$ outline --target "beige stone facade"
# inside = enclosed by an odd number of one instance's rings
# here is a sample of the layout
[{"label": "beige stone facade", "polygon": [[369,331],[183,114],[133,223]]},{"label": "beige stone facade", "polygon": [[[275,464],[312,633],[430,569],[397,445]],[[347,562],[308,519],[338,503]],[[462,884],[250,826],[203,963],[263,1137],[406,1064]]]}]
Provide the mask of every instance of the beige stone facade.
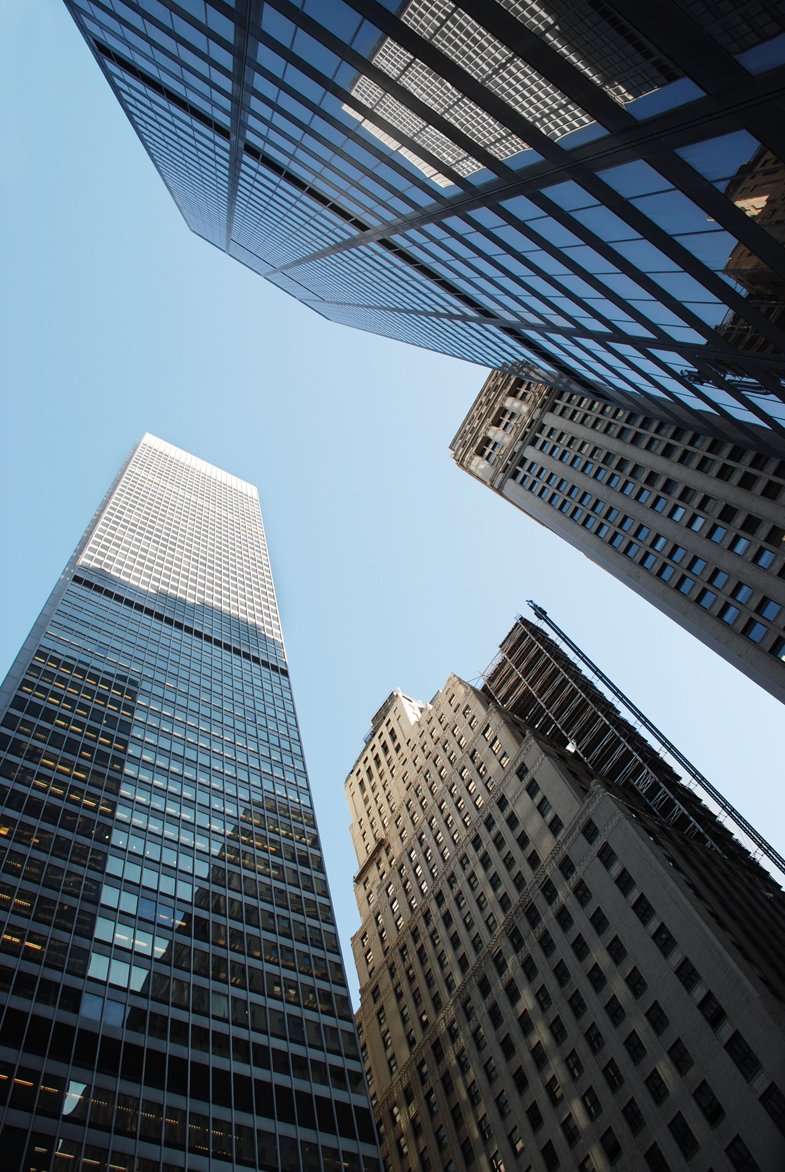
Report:
[{"label": "beige stone facade", "polygon": [[531,370],[518,373],[492,372],[452,443],[453,457],[462,468],[624,582],[778,698],[785,698],[785,461],[713,436],[703,433],[586,396],[565,380],[547,381]]},{"label": "beige stone facade", "polygon": [[357,1027],[387,1170],[501,1170],[734,1168],[775,1172],[784,1165],[785,903],[780,889],[687,787],[533,624],[519,623],[480,691],[453,675],[428,705],[393,692],[374,718],[370,736],[346,783],[359,866],[355,885],[362,923],[353,941],[361,988]]}]

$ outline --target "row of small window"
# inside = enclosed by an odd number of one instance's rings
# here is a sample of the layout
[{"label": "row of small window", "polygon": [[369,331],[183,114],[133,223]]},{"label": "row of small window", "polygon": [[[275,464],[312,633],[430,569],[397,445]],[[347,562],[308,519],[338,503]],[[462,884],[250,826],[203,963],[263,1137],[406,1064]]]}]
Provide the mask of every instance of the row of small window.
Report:
[{"label": "row of small window", "polygon": [[96,744],[122,752],[127,746],[127,738],[131,728],[131,722],[109,713],[105,707],[78,703],[76,712],[70,707],[64,707],[59,704],[59,697],[53,695],[44,703],[38,698],[28,698],[29,693],[20,691],[12,701],[2,722],[3,727],[13,730],[22,719],[28,726],[21,730],[29,736],[34,734],[39,743],[45,743],[47,738],[46,727],[56,729],[63,734],[84,738]]},{"label": "row of small window", "polygon": [[245,791],[247,785],[253,784],[258,792],[260,788],[269,794],[274,793],[283,797],[290,796],[296,801],[307,806],[312,804],[306,775],[294,767],[277,760],[267,759],[263,761],[256,759],[257,769],[235,764],[230,758],[211,757],[208,764],[197,768],[186,763],[185,759],[156,749],[153,743],[141,746],[137,741],[130,741],[128,749],[128,756],[132,764],[141,763],[154,768],[161,774],[172,773],[194,779],[202,786],[231,785],[239,781],[238,790]]},{"label": "row of small window", "polygon": [[294,727],[290,730],[286,723],[264,713],[262,719],[248,725],[243,718],[225,716],[221,710],[217,713],[206,710],[200,718],[197,710],[187,716],[181,709],[175,709],[174,717],[166,717],[161,712],[160,706],[155,710],[142,700],[136,707],[133,726],[137,736],[151,737],[165,748],[177,745],[182,755],[182,744],[231,757],[235,757],[248,764],[248,753],[269,752],[268,743],[294,755],[298,764],[302,766],[300,744]]},{"label": "row of small window", "polygon": [[[342,980],[338,985],[325,988],[300,976],[283,974],[276,968],[248,966],[216,952],[178,945],[173,954],[181,962],[173,969],[162,970],[157,962],[152,968],[133,962],[121,953],[111,956],[93,950],[88,956],[85,950],[70,948],[67,971],[87,976],[103,984],[149,997],[152,1001],[229,1020],[230,999],[227,994],[198,983],[202,980],[249,990],[245,997],[231,997],[234,1023],[266,1032],[265,1006],[260,999],[284,1002],[331,1017],[351,1021],[351,1006]],[[6,932],[1,941],[3,950],[30,959],[26,951],[20,951],[19,932]],[[47,950],[45,963],[50,967],[54,962],[54,950],[51,944]],[[188,974],[186,979],[171,974],[179,968]],[[40,934],[28,933],[26,939],[38,941]]]},{"label": "row of small window", "polygon": [[[233,675],[222,669],[227,665],[213,657],[205,666],[204,657],[194,662],[192,671],[188,659],[179,657],[175,646],[153,644],[141,636],[138,647],[146,657],[144,662],[132,660],[134,645],[118,651],[105,624],[95,624],[96,635],[90,640],[88,630],[82,620],[64,621],[56,617],[50,622],[47,634],[53,642],[73,647],[84,656],[100,650],[100,658],[108,669],[114,662],[132,674],[139,691],[134,697],[140,709],[164,700],[181,711],[187,705],[191,712],[191,724],[201,708],[204,714],[210,713],[218,737],[225,737],[227,726],[220,717],[225,706],[233,719],[236,708],[242,716],[245,707],[256,717],[248,730],[257,736],[261,717],[261,728],[270,723],[272,717],[285,728],[286,720],[291,725],[296,741],[296,725],[293,702],[288,688],[263,687],[261,680],[251,678],[251,665],[244,662],[245,671],[236,671]],[[120,705],[123,715],[132,717],[136,713],[127,703]],[[100,694],[93,696],[87,691],[87,700],[101,704]],[[118,710],[109,699],[105,705],[112,711]],[[117,657],[126,655],[130,658],[122,661]],[[125,628],[121,627],[123,639]]]},{"label": "row of small window", "polygon": [[139,650],[141,663],[134,666],[138,675],[158,681],[165,666],[173,677],[186,674],[195,685],[203,675],[205,684],[210,684],[213,678],[230,683],[238,690],[251,688],[256,697],[265,691],[291,700],[288,683],[279,673],[245,655],[237,654],[236,643],[249,648],[257,641],[249,638],[244,627],[224,613],[214,616],[202,626],[192,627],[182,607],[175,611],[177,619],[146,606],[148,613],[141,613],[142,604],[122,596],[116,596],[93,583],[85,586],[77,579],[60,602],[56,614],[60,620],[78,624],[81,629],[116,635],[122,644]]},{"label": "row of small window", "polygon": [[[732,481],[744,490],[757,493],[769,499],[777,500],[785,486],[785,462],[726,442],[661,421],[634,415],[622,409],[585,400],[577,409],[570,405],[576,396],[570,396],[566,402],[558,403],[551,408],[552,412],[623,442],[652,451],[671,461],[713,475],[724,481]],[[587,450],[586,440],[577,445],[572,437],[551,427],[544,435],[583,451]],[[610,417],[607,422],[597,423],[602,416]],[[670,442],[660,443],[656,436]]]},{"label": "row of small window", "polygon": [[[244,1016],[242,997],[232,1006],[231,1025],[237,1027],[228,1031],[220,1027],[211,1029],[169,1014],[163,1014],[134,1007],[132,1016],[125,1025],[146,1038],[155,1038],[183,1048],[208,1053],[217,1058],[228,1058],[303,1081],[327,1085],[341,1091],[363,1092],[363,1079],[353,1033],[347,1028],[337,1028],[326,1021],[313,1020],[299,1012],[283,1011],[268,1005],[261,1015],[251,1008],[257,1022],[266,1021],[265,1029],[271,1038],[282,1041],[288,1048],[269,1047],[248,1037],[250,1019],[247,1006]],[[316,1055],[325,1053],[340,1057],[342,1065],[328,1064]],[[311,1054],[299,1053],[307,1045]],[[117,1017],[119,1010],[115,1008],[109,1011]]]},{"label": "row of small window", "polygon": [[[604,1109],[593,1085],[579,1095],[589,1122],[598,1119]],[[655,1067],[645,1082],[654,1102],[658,1105],[668,1094],[667,1086]],[[645,1122],[635,1099],[630,1099],[621,1110],[633,1134],[637,1134]],[[623,1085],[624,1079],[616,1061],[610,1058],[602,1069],[607,1084],[614,1093]],[[561,1122],[561,1130],[570,1148],[580,1140],[581,1131],[571,1111]],[[551,1077],[544,1084],[550,1105],[557,1111],[565,1097],[556,1075]],[[524,1110],[531,1129],[536,1135],[545,1121],[536,1099]],[[592,1022],[584,1036],[592,1054],[598,1054],[605,1044],[597,1025]],[[577,1081],[584,1075],[584,1066],[574,1048],[564,1060],[572,1078]],[[542,1043],[538,1041],[530,1052],[536,1069],[543,1071],[547,1063],[547,1055]],[[558,1016],[549,1025],[557,1045],[567,1039],[568,1032]],[[513,1081],[520,1094],[524,1093],[530,1083],[520,1065],[513,1074]],[[707,1114],[716,1100],[707,1084],[704,1091],[696,1092],[696,1101],[706,1105]],[[482,1067],[490,1086],[497,1079],[498,1073],[494,1060],[489,1058]],[[510,1060],[517,1054],[517,1047],[508,1034],[501,1041],[502,1052]],[[495,1100],[500,1116],[504,1119],[511,1109],[507,1095],[502,1091]],[[529,1037],[535,1026],[526,1010],[518,1017],[524,1037]],[[495,1003],[488,1010],[492,1026],[501,1026],[502,1017]],[[543,1012],[550,1006],[550,1000],[542,985],[537,997]],[[472,1032],[480,1052],[486,1045],[480,1026]],[[617,1141],[607,1153],[613,1162],[621,1155],[621,1146]],[[472,1101],[478,1103],[482,1100],[475,1082],[469,1086],[470,1099],[474,1086],[475,1097]],[[506,990],[513,1003],[519,1001],[520,993],[516,988],[511,995],[508,982]],[[552,1167],[558,1167],[559,1161],[554,1150]],[[461,1066],[460,1052],[457,1059]]]},{"label": "row of small window", "polygon": [[[693,1097],[708,1122],[714,1127],[726,1113],[708,1084],[704,1080],[694,1091]],[[760,1099],[780,1130],[785,1129],[785,1099],[773,1083]],[[679,1112],[671,1129],[682,1152],[689,1156],[698,1147],[688,1123]],[[693,1066],[693,1060],[680,1038],[676,1040],[667,1052],[679,1073],[684,1074]],[[644,1081],[655,1104],[660,1104],[668,1095],[668,1085],[655,1067]],[[654,1032],[659,1036],[669,1027],[668,1017],[658,1002],[654,1000],[645,1015]],[[637,1032],[633,1029],[623,1041],[634,1064],[639,1064],[646,1055],[646,1049]],[[645,1122],[636,1101],[632,1099],[621,1109],[633,1134],[637,1134]],[[624,1084],[624,1078],[615,1061],[611,1058],[602,1069],[606,1081],[614,1093]],[[597,1055],[606,1043],[596,1024],[592,1023],[583,1034],[591,1052]],[[590,1120],[597,1118],[603,1109],[595,1092],[591,1086],[581,1097]],[[576,1081],[584,1074],[584,1067],[574,1048],[564,1060],[571,1075]],[[554,1075],[545,1083],[548,1097],[554,1108],[563,1100],[563,1093]],[[637,999],[645,990],[646,982],[634,967],[626,979]],[[619,1024],[626,1014],[614,995],[605,1007],[614,1024]],[[571,1147],[578,1140],[580,1132],[570,1115],[561,1125]],[[537,1042],[531,1052],[536,1068],[542,1070],[548,1061],[542,1042]],[[549,1025],[557,1045],[570,1035],[557,1016]],[[735,1034],[728,1044],[729,1052],[736,1062],[743,1057],[744,1042]],[[534,995],[540,1008],[545,1013],[551,1004],[551,997],[542,984]],[[626,953],[617,936],[608,944],[608,951],[618,963]],[[577,992],[568,1000],[572,1011],[579,1017],[587,1010],[582,998]],[[542,1115],[535,1101],[526,1113],[535,1130],[542,1125]],[[525,1009],[518,1018],[525,1037],[531,1034],[534,1024]],[[520,1000],[520,993],[514,980],[509,980],[504,990],[514,1005]],[[530,983],[536,975],[536,967],[529,955],[521,964]],[[502,1040],[502,1052],[510,1059],[517,1049],[507,1034]],[[495,1003],[487,1010],[493,1026],[501,1025],[502,1017]],[[496,1065],[491,1058],[484,1066],[486,1076],[492,1083],[496,1077]],[[595,963],[592,983],[596,990],[606,982]],[[472,1033],[480,1052],[486,1045],[481,1028],[477,1027]],[[520,1068],[513,1079],[522,1091],[528,1083]],[[481,995],[487,996],[491,988],[486,978],[480,978],[479,987]],[[569,980],[563,962],[559,962],[559,983]],[[711,1012],[702,1002],[701,1008],[705,1016]],[[582,951],[585,956],[588,950],[584,945]]]},{"label": "row of small window", "polygon": [[[120,781],[120,795],[129,798],[135,792],[140,798],[140,802],[159,813],[172,813],[175,817],[183,807],[180,801],[181,796],[188,803],[208,806],[282,839],[290,840],[298,846],[318,849],[319,843],[313,815],[309,810],[283,803],[279,805],[273,796],[263,791],[252,791],[221,778],[203,778],[199,776],[183,781],[148,767],[126,762],[123,776],[134,780],[135,784],[125,781]],[[196,811],[196,805],[188,805],[189,815],[187,820],[193,823]],[[201,786],[193,784],[197,779],[203,782]]]},{"label": "row of small window", "polygon": [[[587,475],[626,495],[634,495],[640,503],[647,503],[655,486],[659,486],[659,493],[648,507],[663,513],[669,505],[667,496],[676,496],[677,502],[669,507],[668,516],[674,521],[687,524],[694,532],[700,532],[707,519],[699,513],[692,513],[685,522],[687,511],[685,506],[696,501],[697,491],[686,484],[679,486],[677,481],[654,470],[646,471],[641,464],[632,464],[628,458],[616,455],[577,436],[570,436],[550,426],[543,434],[557,436],[564,449],[546,439],[535,440],[534,446]],[[752,513],[743,514],[735,507],[703,494],[696,505],[704,513],[717,514],[720,521],[751,537],[761,532],[762,518]],[[520,463],[512,478],[525,484],[527,473],[541,479],[546,469],[539,467],[535,460]],[[778,552],[783,535],[782,529],[768,526],[763,540],[767,542],[774,554]],[[723,525],[715,525],[707,535],[716,542],[721,542],[727,533]],[[749,540],[741,537],[736,540],[732,550],[742,556],[749,550]],[[776,499],[781,487],[775,483],[774,488],[761,494]],[[693,435],[692,441],[696,447],[701,447],[708,437]],[[552,486],[558,479],[557,473],[551,473],[546,482]],[[767,458],[759,455],[753,462],[765,467]],[[776,469],[785,473],[785,462],[779,462]],[[733,449],[740,459],[745,453],[741,448]],[[560,481],[559,488],[563,492],[568,482]],[[591,458],[584,462],[583,453]],[[750,487],[740,482],[741,487]],[[764,568],[771,564],[772,557]]]},{"label": "row of small window", "polygon": [[[622,529],[613,529],[609,523],[601,523],[580,505],[572,505],[570,497],[579,497],[580,491],[574,486],[562,501],[556,491],[549,493],[545,487],[534,484],[528,488],[542,496],[550,495],[550,503],[558,503],[559,511],[566,513],[574,520],[632,560],[636,561],[646,570],[654,572],[664,582],[673,582],[673,587],[686,597],[692,596],[698,581],[687,573],[678,574],[677,567],[642,549],[640,543],[646,541],[658,551],[669,546],[668,540],[660,534],[651,535],[650,528],[628,516],[622,518]],[[767,622],[773,622],[780,614],[782,607],[772,599],[762,595],[755,609],[766,622],[753,618],[746,619],[741,633],[753,642],[760,643],[768,632]],[[728,625],[733,625],[742,615],[741,609],[729,601],[721,604],[712,612]],[[699,586],[694,600],[706,610],[711,610],[718,598],[717,592]],[[709,582],[721,590],[728,582],[731,576],[717,568],[709,576]],[[740,580],[733,589],[733,596],[744,603],[752,594],[753,589]],[[686,554],[686,549],[677,543],[671,543],[666,556],[678,564]],[[752,561],[762,566],[774,560],[774,554],[760,546]],[[694,555],[687,567],[698,576],[708,566],[705,559]],[[737,537],[731,543],[731,552],[744,553],[750,547],[747,538]],[[707,534],[711,540],[722,540],[726,532],[723,527],[714,525]],[[778,638],[772,648],[772,653],[780,657],[785,653],[785,639]],[[619,510],[609,505],[606,512],[609,522],[615,522],[619,515]],[[592,501],[591,494],[584,492],[580,498],[588,503]],[[605,502],[595,501],[592,507],[602,506]]]},{"label": "row of small window", "polygon": [[[607,488],[618,489],[623,495],[634,496],[635,500],[658,513],[665,514],[676,523],[682,523],[693,532],[700,533],[707,521],[705,514],[718,509],[718,501],[704,494],[696,504],[701,511],[688,512],[687,506],[679,500],[695,499],[695,490],[683,487],[675,503],[670,503],[666,494],[675,492],[679,485],[667,477],[653,499],[651,490],[639,483],[644,470],[638,465],[634,465],[630,474],[633,478],[622,481],[622,475],[598,467],[593,473],[593,478],[607,483]],[[619,509],[576,484],[572,484],[556,471],[548,471],[548,467],[530,459],[524,467],[519,468],[514,478],[529,491],[548,499],[548,503],[567,514],[572,504],[586,508],[613,524],[620,515]],[[752,548],[750,538],[757,534],[765,522],[753,513],[741,514],[732,505],[719,506],[718,522],[710,524],[703,537],[721,545],[729,533],[728,526],[733,526],[727,548],[741,557],[747,555]],[[766,570],[773,564],[785,533],[779,526],[768,526],[761,538],[770,548],[758,547],[751,555],[751,560]],[[624,516],[620,527],[628,532],[635,523],[635,518]],[[645,481],[661,479],[658,475],[649,473]],[[615,463],[629,465],[627,459],[618,459]],[[603,462],[612,463],[613,459],[609,454]],[[585,475],[595,466],[591,465],[583,470]]]},{"label": "row of small window", "polygon": [[[111,919],[105,914],[94,917],[93,938],[111,947],[123,960],[123,951],[158,962],[153,966],[156,972],[164,971],[170,965],[203,976],[226,981],[228,964],[226,952],[250,959],[251,966],[246,972],[245,965],[230,955],[233,985],[243,988],[252,987],[249,983],[255,962],[263,961],[268,966],[293,972],[342,987],[343,971],[340,963],[320,955],[316,950],[289,946],[284,940],[291,939],[291,932],[283,939],[228,925],[225,918],[209,920],[199,915],[190,916],[162,905],[156,913],[154,902],[145,898],[137,903],[134,893],[120,892],[120,907],[113,910],[122,919]],[[167,935],[158,935],[143,925],[144,920],[153,921],[156,927],[167,931]],[[111,910],[108,900],[102,899],[102,913]],[[76,926],[83,930],[88,917],[83,914],[82,924]],[[172,924],[172,915],[180,916],[179,922]],[[138,912],[139,920],[131,920]]]},{"label": "row of small window", "polygon": [[305,796],[300,797],[296,804],[270,791],[262,782],[261,775],[257,790],[251,790],[224,777],[208,777],[193,771],[196,776],[188,778],[181,784],[178,778],[133,762],[124,764],[123,776],[141,780],[167,803],[171,799],[165,795],[184,796],[188,799],[194,798],[199,790],[190,783],[197,782],[217,791],[218,795],[225,795],[231,801],[237,798],[241,811],[240,819],[260,828],[269,826],[269,831],[298,845],[319,847],[319,839],[315,832],[316,826],[313,813],[302,804]]},{"label": "row of small window", "polygon": [[[247,692],[249,702],[260,704],[260,692],[253,689],[250,680],[239,677],[223,679],[219,664],[202,680],[196,673],[188,674],[188,659],[180,659],[168,643],[151,639],[142,632],[135,641],[125,638],[125,625],[120,623],[116,631],[102,623],[86,624],[79,618],[71,618],[58,612],[48,624],[47,639],[54,647],[62,647],[66,654],[77,654],[102,661],[108,669],[114,664],[132,674],[148,695],[167,698],[172,702],[190,702],[192,706],[200,700],[220,710],[223,697],[228,689],[233,703]],[[286,707],[286,702],[278,700],[279,707]],[[145,659],[133,658],[137,653]]]},{"label": "row of small window", "polygon": [[131,682],[126,678],[99,672],[94,665],[81,661],[67,660],[51,653],[43,644],[36,652],[25,673],[25,681],[45,685],[46,694],[50,694],[53,688],[66,689],[71,695],[86,699],[90,704],[96,703],[108,707],[110,703],[121,706],[123,702],[133,703],[136,696],[135,689],[131,687]]},{"label": "row of small window", "polygon": [[[14,735],[0,731],[0,749],[3,755],[0,775],[16,783],[12,794],[3,791],[3,800],[9,808],[21,811],[27,807],[28,816],[37,817],[40,806],[35,800],[51,796],[60,801],[67,801],[73,814],[79,808],[90,815],[112,817],[122,777],[122,755],[113,755],[90,740],[83,742],[60,733],[52,734],[48,725],[34,727],[30,736],[23,716]],[[7,712],[3,725],[13,724],[16,717]],[[56,821],[51,815],[54,805],[47,803],[45,808],[49,811],[46,821]],[[14,756],[27,764],[19,765],[13,761]]]},{"label": "row of small window", "polygon": [[[36,1113],[56,1119],[71,1113],[75,1119],[86,1120],[89,1114],[91,1131],[128,1137],[159,1146],[164,1156],[170,1148],[172,1164],[149,1160],[121,1151],[113,1152],[107,1164],[107,1144],[82,1146],[82,1141],[59,1140],[51,1152],[46,1135],[39,1127],[31,1141],[48,1160],[57,1156],[126,1172],[152,1172],[182,1167],[173,1153],[188,1152],[194,1161],[208,1161],[225,1167],[320,1168],[320,1154],[348,1172],[377,1172],[378,1160],[360,1156],[356,1137],[358,1132],[370,1141],[371,1131],[369,1113],[341,1101],[295,1094],[288,1088],[270,1083],[238,1077],[238,1089],[245,1083],[244,1106],[260,1119],[279,1120],[291,1126],[302,1112],[301,1125],[331,1138],[341,1149],[319,1139],[297,1141],[268,1130],[221,1117],[229,1113],[229,1105],[215,1107],[210,1115],[210,1072],[206,1066],[191,1064],[191,1081],[202,1091],[194,1097],[203,1110],[186,1109],[148,1097],[158,1089],[147,1089],[147,1098],[133,1096],[97,1086],[87,1090],[82,1080],[76,1093],[50,1085],[52,1076],[45,1080],[38,1069],[20,1067],[17,1071],[5,1062],[0,1069],[0,1097],[25,1116],[33,1117]],[[182,1059],[168,1060],[178,1089],[183,1090],[189,1085],[189,1067]],[[224,1073],[213,1073],[216,1084],[227,1082]]]},{"label": "row of small window", "polygon": [[[78,576],[58,607],[58,615],[62,620],[79,621],[84,628],[111,633],[125,655],[136,654],[139,658],[132,663],[135,675],[145,674],[145,665],[156,659],[163,663],[172,658],[174,671],[190,668],[195,675],[201,669],[209,677],[211,672],[226,676],[242,672],[245,677],[254,676],[254,682],[258,683],[258,676],[252,669],[259,667],[254,656],[263,658],[271,652],[269,645],[256,628],[223,609],[200,613],[195,621],[182,600],[178,600],[169,592],[167,609],[175,614],[161,612],[128,596],[127,589],[121,596]],[[109,601],[98,603],[95,595],[107,595]],[[279,661],[274,646],[272,660]],[[89,600],[85,598],[87,588],[90,592]]]},{"label": "row of small window", "polygon": [[[159,868],[143,868],[81,845],[70,836],[58,836],[38,828],[35,832],[36,848],[79,867],[79,872],[67,870],[61,863],[48,863],[12,850],[6,854],[2,868],[4,874],[60,893],[61,911],[54,914],[64,914],[68,904],[64,896],[78,888],[82,901],[95,900],[97,880],[83,873],[83,868],[94,867],[102,874],[106,873],[144,886],[148,893],[160,892],[165,897],[190,902],[192,886]],[[284,919],[278,921],[276,931],[289,936],[285,928],[290,912],[325,925],[324,947],[333,953],[338,951],[331,906],[294,889],[290,884],[280,887],[225,869],[229,892],[241,893],[255,904],[265,902],[280,909]],[[109,906],[118,906],[122,898],[124,908],[134,914],[138,905],[151,914],[155,905],[151,894],[128,892],[108,884],[104,886],[102,900]],[[183,914],[164,902],[158,905],[154,921],[167,924]],[[34,892],[28,897],[20,887],[18,897],[24,906],[33,902]],[[309,929],[309,941],[316,946],[315,929],[312,925]],[[216,882],[216,871],[214,865],[206,873]],[[13,904],[18,896],[8,891],[9,903]],[[223,897],[222,893],[214,890],[212,898]],[[42,916],[49,905],[42,902]],[[173,863],[168,856],[163,862]],[[230,894],[229,903],[235,902]]]},{"label": "row of small window", "polygon": [[[144,833],[152,833],[200,850],[215,850],[215,840],[210,840],[207,832],[241,842],[244,847],[255,847],[318,872],[323,870],[321,855],[295,842],[293,834],[274,822],[266,820],[260,810],[256,815],[248,807],[238,813],[232,802],[223,807],[228,818],[221,817],[216,811],[222,809],[217,794],[210,803],[208,792],[203,808],[183,804],[153,791],[133,787],[127,782],[122,782],[121,797],[127,799],[117,803],[114,813],[116,821],[130,825]],[[178,821],[167,821],[162,814]]]},{"label": "row of small window", "polygon": [[140,561],[161,563],[171,570],[198,571],[200,575],[229,577],[235,582],[243,580],[244,574],[250,571],[255,580],[272,580],[261,560],[261,527],[246,518],[240,519],[226,518],[214,510],[207,511],[200,503],[187,509],[168,501],[163,506],[151,499],[133,502],[120,497],[94,534],[79,561],[80,566],[95,566],[105,560],[112,561],[129,556]]},{"label": "row of small window", "polygon": [[[687,992],[691,994],[701,1014],[715,1033],[725,1023],[727,1016],[725,1009],[703,982],[698,971],[687,956],[682,955],[674,969],[675,975]],[[755,1077],[761,1067],[760,1061],[739,1032],[734,1030],[725,1045],[725,1049],[748,1082]],[[617,858],[609,843],[605,842],[597,853],[598,859],[614,878],[615,883],[626,898],[635,890],[635,882],[626,867],[617,867]],[[651,934],[652,940],[666,959],[677,949],[677,942],[665,923],[660,921]],[[640,893],[632,903],[632,909],[643,925],[647,926],[657,919],[655,909],[644,894]],[[612,1021],[620,1012],[613,997],[606,1007]],[[624,953],[623,945],[615,957],[609,945],[609,951],[615,960]]]},{"label": "row of small window", "polygon": [[[155,737],[148,736],[144,742],[133,740],[129,742],[128,759],[123,772],[129,777],[141,776],[145,772],[150,772],[160,781],[166,780],[168,787],[180,784],[189,790],[194,782],[201,788],[225,789],[245,803],[252,799],[259,800],[261,791],[272,792],[269,778],[283,778],[299,787],[307,797],[308,787],[304,765],[283,762],[278,750],[247,756],[243,750],[238,750],[237,756],[229,752],[225,757],[221,748],[212,756],[200,750],[186,750],[185,755],[158,747]],[[244,759],[253,763],[247,765],[243,764]]]}]

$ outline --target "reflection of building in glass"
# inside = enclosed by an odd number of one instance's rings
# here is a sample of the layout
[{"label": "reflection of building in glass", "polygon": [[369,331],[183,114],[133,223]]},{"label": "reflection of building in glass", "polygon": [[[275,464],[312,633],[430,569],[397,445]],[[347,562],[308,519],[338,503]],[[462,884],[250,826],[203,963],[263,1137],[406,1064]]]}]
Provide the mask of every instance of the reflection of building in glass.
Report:
[{"label": "reflection of building in glass", "polygon": [[453,675],[428,705],[394,692],[376,713],[368,739],[346,782],[359,869],[354,884],[362,923],[353,943],[362,986],[358,1025],[386,1168],[398,1172],[411,1168],[649,1169],[662,1172],[697,1166],[774,1172],[784,1160],[782,1054],[785,1041],[782,958],[785,947],[785,895],[700,798],[537,624],[518,620],[479,690]]},{"label": "reflection of building in glass", "polygon": [[[770,150],[761,147],[752,159],[741,168],[725,189],[725,194],[781,246],[785,244],[785,166]],[[781,327],[785,321],[785,277],[771,271],[746,245],[739,243],[730,254],[724,271],[745,290],[750,301],[761,314]],[[730,312],[717,330],[726,339],[741,349],[776,358],[779,353],[771,340],[750,326],[740,314]]]},{"label": "reflection of building in glass", "polygon": [[[550,138],[558,139],[591,123],[591,117],[457,4],[427,0],[411,0],[400,13],[401,21],[443,52]],[[612,22],[587,0],[553,0],[545,6],[536,0],[503,0],[503,8],[622,105],[676,78],[677,73],[656,57],[639,38],[634,38],[626,21]],[[391,38],[386,38],[371,57],[371,64],[502,161],[528,148],[527,144],[512,134],[424,62]],[[459,174],[465,177],[483,169],[483,164],[422,119],[365,74],[353,86],[351,96],[453,168]],[[349,105],[345,107],[373,134],[400,152],[441,187],[451,187],[453,181],[404,147],[372,121]]]},{"label": "reflection of building in glass", "polygon": [[187,1167],[378,1171],[375,1140],[297,726],[256,488],[147,435],[126,463],[45,607],[3,687],[0,744],[0,896],[3,906],[0,971],[4,1000],[0,1029],[0,1119],[6,1167],[37,1171],[62,1166],[146,1172]]},{"label": "reflection of building in glass", "polygon": [[492,373],[451,444],[455,460],[460,466],[627,584],[779,698],[785,700],[785,529],[783,525],[785,461],[692,429],[689,418],[680,425],[588,397],[565,381],[542,380],[532,371]]},{"label": "reflection of building in glass", "polygon": [[735,5],[673,0],[650,4],[579,0],[408,0],[396,13],[380,0],[280,2],[258,10],[211,4],[68,0],[70,10],[191,228],[326,317],[493,367],[529,360],[549,375],[575,378],[587,392],[618,401],[643,396],[649,412],[708,414],[732,442],[753,446],[749,424],[765,424],[771,450],[785,451],[785,328],[780,318],[725,272],[730,253],[741,246],[761,270],[785,280],[785,250],[778,235],[737,203],[727,185],[762,152],[785,160],[774,71],[784,60],[784,0],[743,0]]}]

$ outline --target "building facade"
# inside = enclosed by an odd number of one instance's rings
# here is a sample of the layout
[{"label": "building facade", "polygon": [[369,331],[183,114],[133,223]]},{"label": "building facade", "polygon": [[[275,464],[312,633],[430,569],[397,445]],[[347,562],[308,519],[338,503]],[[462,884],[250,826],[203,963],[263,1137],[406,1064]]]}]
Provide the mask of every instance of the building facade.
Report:
[{"label": "building facade", "polygon": [[371,733],[345,784],[359,866],[354,886],[362,923],[353,941],[361,986],[358,1028],[386,1170],[492,1171],[617,1170],[668,1172],[689,1167],[777,1172],[785,1159],[785,982],[785,894],[745,848],[537,624],[518,620],[479,690],[453,675],[428,705],[394,692],[373,718]]},{"label": "building facade", "polygon": [[30,1172],[72,1167],[134,1172],[230,1168],[376,1171],[378,1154],[299,735],[256,488],[148,434],[138,444],[98,510],[3,684],[0,730],[0,890],[4,923],[0,940],[0,1133],[4,1167]]},{"label": "building facade", "polygon": [[777,697],[785,702],[785,461],[702,432],[582,395],[567,381],[544,381],[534,371],[492,372],[453,441],[453,456],[461,467],[637,591]]},{"label": "building facade", "polygon": [[621,0],[405,0],[275,0],[237,5],[220,0],[66,0],[78,26],[188,223],[195,231],[328,318],[490,366],[525,360],[622,405],[643,398],[669,418],[704,415],[732,441],[750,446],[750,429],[762,424],[767,451],[785,451],[785,376],[783,206],[785,148],[779,106],[785,68],[785,5],[779,0],[742,0],[733,6],[696,0],[645,0],[632,8]]}]

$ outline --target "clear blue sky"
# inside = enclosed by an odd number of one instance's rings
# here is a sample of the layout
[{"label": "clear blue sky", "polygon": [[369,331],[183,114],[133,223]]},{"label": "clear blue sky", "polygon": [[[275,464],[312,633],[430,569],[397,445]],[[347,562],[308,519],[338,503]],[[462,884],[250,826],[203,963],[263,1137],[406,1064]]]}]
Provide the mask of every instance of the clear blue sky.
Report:
[{"label": "clear blue sky", "polygon": [[483,671],[527,597],[539,601],[778,848],[785,850],[781,705],[586,559],[454,467],[447,446],[486,376],[483,369],[328,323],[190,233],[59,0],[7,0],[0,8],[5,166],[0,183],[5,241],[0,378],[5,393],[0,471],[3,480],[0,673],[4,673],[124,456],[146,430],[259,485],[298,710],[328,870],[352,985],[349,939],[358,922],[350,883],[355,866],[342,787],[375,710],[393,687],[428,700],[453,671],[471,680]]}]

